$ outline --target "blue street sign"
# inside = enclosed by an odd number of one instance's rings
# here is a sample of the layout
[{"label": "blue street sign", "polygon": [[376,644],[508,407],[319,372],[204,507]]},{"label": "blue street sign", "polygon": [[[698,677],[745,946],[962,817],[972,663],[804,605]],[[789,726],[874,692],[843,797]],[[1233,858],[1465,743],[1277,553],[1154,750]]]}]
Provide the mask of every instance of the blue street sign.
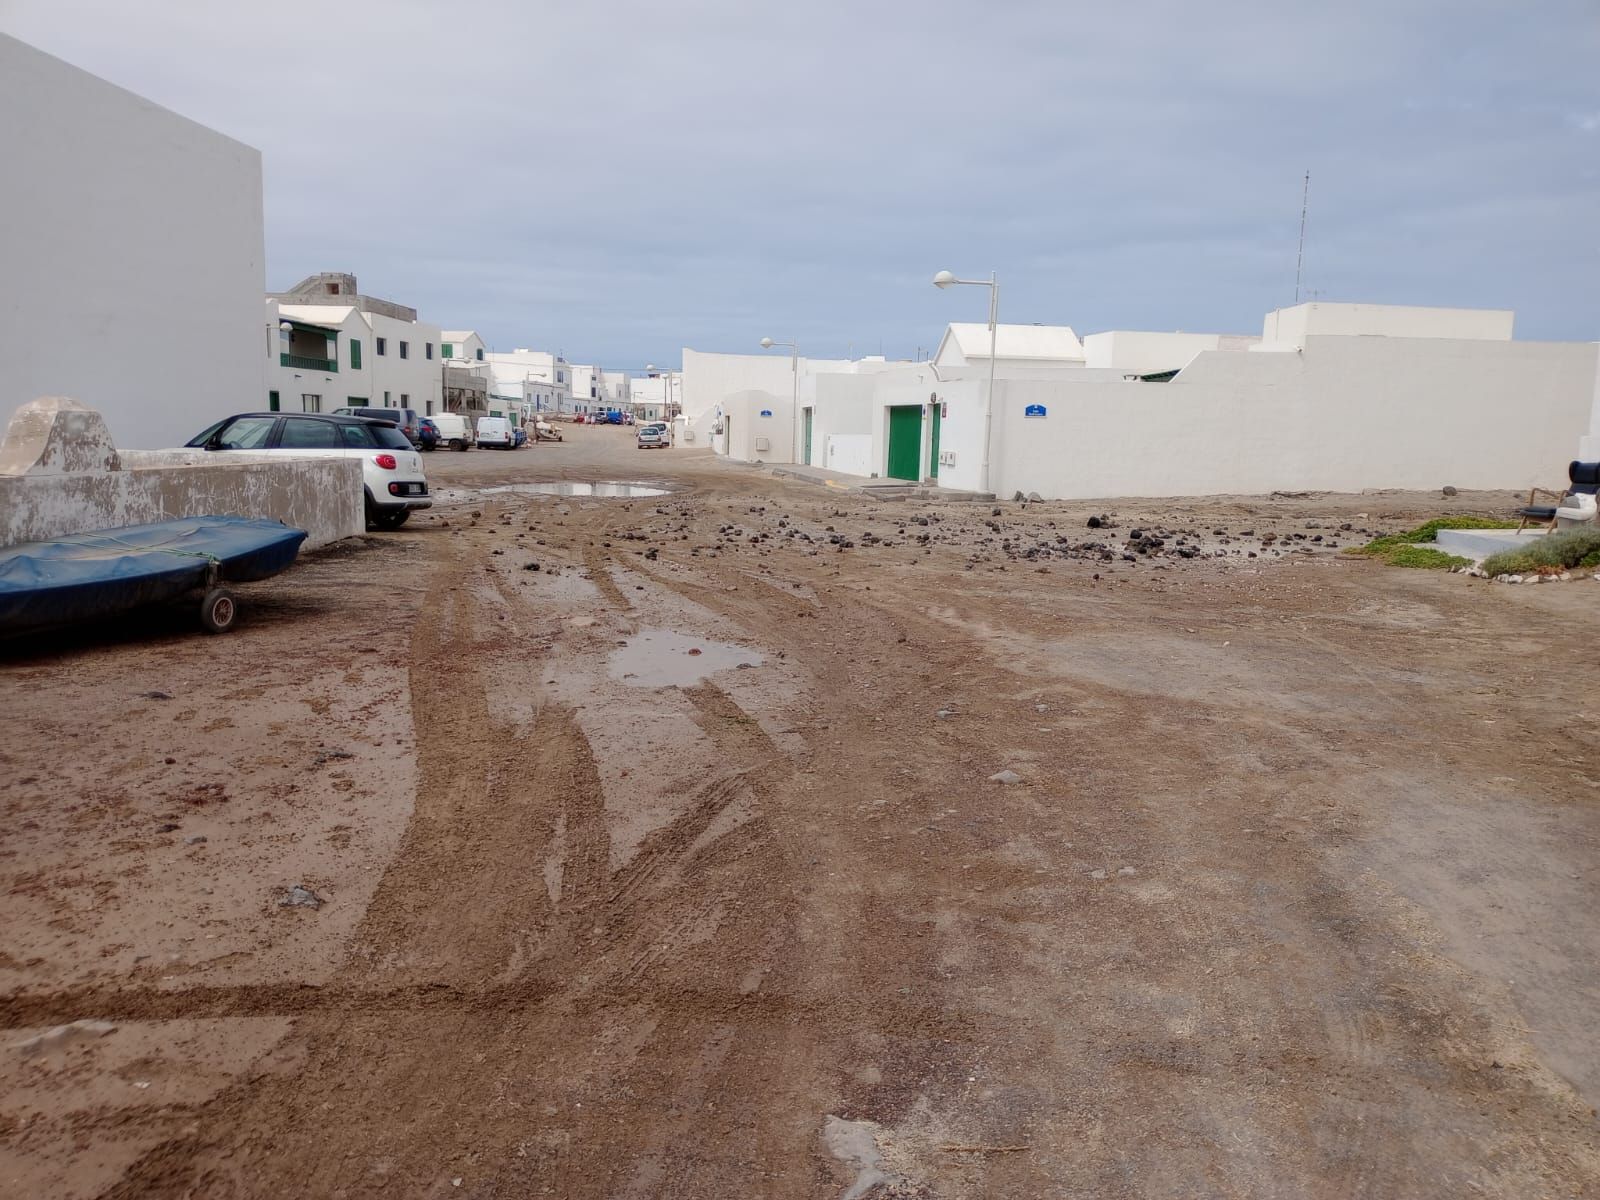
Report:
[{"label": "blue street sign", "polygon": [[1047,411],[1046,406],[1037,404],[1031,404],[1025,407],[1024,414],[1024,418],[1043,418],[1047,416]]}]

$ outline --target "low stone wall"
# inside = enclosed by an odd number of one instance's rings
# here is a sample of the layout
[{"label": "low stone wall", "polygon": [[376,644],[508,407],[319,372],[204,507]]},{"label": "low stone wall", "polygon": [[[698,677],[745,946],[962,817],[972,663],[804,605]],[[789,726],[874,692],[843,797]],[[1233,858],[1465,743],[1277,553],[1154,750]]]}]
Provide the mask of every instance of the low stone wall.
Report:
[{"label": "low stone wall", "polygon": [[307,549],[364,532],[365,520],[361,464],[356,460],[313,459],[271,454],[231,456],[225,464],[198,451],[115,451],[93,410],[58,405],[60,412],[33,412],[13,423],[12,433],[0,455],[0,504],[0,545],[49,539],[98,529],[194,516],[225,515],[273,519],[308,532]]}]

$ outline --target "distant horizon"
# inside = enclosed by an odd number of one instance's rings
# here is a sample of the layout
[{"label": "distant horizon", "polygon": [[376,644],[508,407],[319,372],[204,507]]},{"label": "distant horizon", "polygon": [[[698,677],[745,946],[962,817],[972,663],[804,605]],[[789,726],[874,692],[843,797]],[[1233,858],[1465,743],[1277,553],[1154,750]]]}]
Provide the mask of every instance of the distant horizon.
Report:
[{"label": "distant horizon", "polygon": [[556,10],[485,0],[441,12],[423,4],[358,2],[316,11],[314,38],[289,19],[264,24],[200,0],[166,0],[136,9],[106,0],[11,0],[0,19],[4,32],[262,151],[268,290],[325,269],[351,269],[367,292],[415,308],[425,320],[478,330],[491,345],[560,349],[569,360],[632,370],[690,349],[758,355],[761,336],[798,341],[807,357],[914,357],[950,323],[985,319],[981,293],[930,287],[935,271],[1000,278],[1003,323],[1069,325],[1081,333],[1126,329],[1254,333],[1264,314],[1293,302],[1304,172],[1312,172],[1301,301],[1513,310],[1520,341],[1593,341],[1600,337],[1600,71],[1600,13],[1583,0],[1557,0],[1538,14],[1425,0],[1406,7],[1367,2],[1296,14],[1147,0],[1112,10],[1016,0],[988,22],[947,1],[792,9],[715,0],[672,14],[632,2]]}]

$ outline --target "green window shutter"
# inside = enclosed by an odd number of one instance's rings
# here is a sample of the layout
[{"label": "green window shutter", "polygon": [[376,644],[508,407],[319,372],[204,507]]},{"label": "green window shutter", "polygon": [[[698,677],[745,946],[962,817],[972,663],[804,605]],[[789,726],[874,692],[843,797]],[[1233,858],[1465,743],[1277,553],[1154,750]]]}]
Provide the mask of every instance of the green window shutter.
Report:
[{"label": "green window shutter", "polygon": [[441,343],[441,357],[448,359],[453,357],[454,347],[452,343]]},{"label": "green window shutter", "polygon": [[280,409],[280,396],[278,391],[274,390],[269,392],[269,410],[277,413]]},{"label": "green window shutter", "polygon": [[360,369],[362,365],[361,352],[362,349],[360,340],[352,338],[350,341],[350,363],[351,369]]}]

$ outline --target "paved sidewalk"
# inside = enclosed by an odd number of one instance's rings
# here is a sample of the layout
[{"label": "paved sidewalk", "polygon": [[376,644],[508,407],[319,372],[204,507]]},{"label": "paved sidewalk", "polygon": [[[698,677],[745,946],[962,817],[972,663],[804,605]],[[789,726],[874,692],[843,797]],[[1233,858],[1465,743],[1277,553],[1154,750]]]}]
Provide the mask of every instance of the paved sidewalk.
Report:
[{"label": "paved sidewalk", "polygon": [[857,476],[822,467],[802,464],[770,464],[766,467],[772,474],[838,489],[883,497],[909,497],[943,499],[953,501],[991,501],[994,495],[940,487],[936,485],[891,478]]}]

